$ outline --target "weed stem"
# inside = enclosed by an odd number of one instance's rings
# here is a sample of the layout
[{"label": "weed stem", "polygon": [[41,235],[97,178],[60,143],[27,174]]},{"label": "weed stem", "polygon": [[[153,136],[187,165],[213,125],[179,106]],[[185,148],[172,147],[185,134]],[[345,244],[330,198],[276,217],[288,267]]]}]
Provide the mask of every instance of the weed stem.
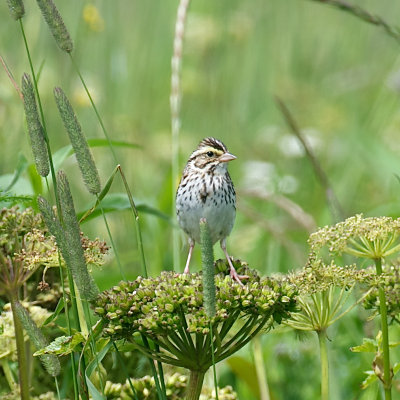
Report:
[{"label": "weed stem", "polygon": [[[385,400],[392,400],[391,391],[392,381],[390,365],[389,338],[388,332],[387,313],[386,296],[383,287],[379,285],[379,302],[381,318],[382,341],[383,353],[384,370],[383,383],[385,395]],[[376,268],[377,275],[382,275],[382,259],[380,258],[374,259]]]},{"label": "weed stem", "polygon": [[318,338],[319,342],[320,351],[321,373],[321,400],[329,400],[329,367],[328,360],[327,339],[326,330],[322,329],[324,330],[317,331]]}]

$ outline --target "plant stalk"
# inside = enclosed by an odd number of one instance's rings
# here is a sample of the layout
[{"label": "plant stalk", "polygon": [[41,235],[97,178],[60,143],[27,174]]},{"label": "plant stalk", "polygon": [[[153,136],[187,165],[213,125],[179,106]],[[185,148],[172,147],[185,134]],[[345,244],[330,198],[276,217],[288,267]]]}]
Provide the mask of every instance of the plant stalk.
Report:
[{"label": "plant stalk", "polygon": [[24,339],[23,328],[21,323],[16,313],[16,306],[15,304],[17,300],[17,296],[11,296],[10,298],[15,334],[16,345],[18,358],[19,380],[21,400],[29,400],[29,381],[27,363],[27,358]]},{"label": "plant stalk", "polygon": [[206,372],[200,371],[191,370],[190,373],[189,382],[186,396],[186,400],[198,400],[200,396],[203,384],[205,373]]},{"label": "plant stalk", "polygon": [[3,372],[8,384],[11,391],[15,388],[17,384],[16,383],[13,376],[10,366],[7,360],[8,359],[3,358],[0,362],[1,367],[2,365]]},{"label": "plant stalk", "polygon": [[321,330],[317,332],[319,343],[320,352],[321,372],[321,400],[329,400],[329,367],[328,360],[327,339],[326,330]]},{"label": "plant stalk", "polygon": [[252,343],[253,345],[253,351],[254,363],[256,371],[259,390],[260,396],[260,400],[270,400],[270,397],[268,384],[266,371],[264,362],[263,358],[261,340],[259,335],[254,338]]},{"label": "plant stalk", "polygon": [[[385,400],[392,400],[391,391],[392,382],[390,362],[389,339],[387,317],[387,311],[386,298],[384,290],[380,285],[379,287],[379,298],[381,319],[382,341],[383,354],[384,370],[383,383],[385,396]],[[382,258],[374,259],[376,268],[377,275],[382,275]]]}]

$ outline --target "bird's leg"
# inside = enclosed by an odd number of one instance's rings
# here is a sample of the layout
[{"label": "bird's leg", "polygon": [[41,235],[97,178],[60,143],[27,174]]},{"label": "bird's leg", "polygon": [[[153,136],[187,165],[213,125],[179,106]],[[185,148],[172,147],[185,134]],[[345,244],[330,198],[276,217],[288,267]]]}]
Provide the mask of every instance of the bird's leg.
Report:
[{"label": "bird's leg", "polygon": [[184,270],[184,274],[189,274],[189,267],[195,242],[193,239],[189,238],[189,251],[187,260],[186,265]]},{"label": "bird's leg", "polygon": [[246,279],[250,278],[246,275],[239,275],[234,267],[232,263],[232,261],[227,251],[226,246],[226,238],[222,239],[221,238],[220,244],[228,262],[230,269],[230,275],[233,280],[237,282],[241,285],[243,286],[243,284],[241,281],[242,279]]}]

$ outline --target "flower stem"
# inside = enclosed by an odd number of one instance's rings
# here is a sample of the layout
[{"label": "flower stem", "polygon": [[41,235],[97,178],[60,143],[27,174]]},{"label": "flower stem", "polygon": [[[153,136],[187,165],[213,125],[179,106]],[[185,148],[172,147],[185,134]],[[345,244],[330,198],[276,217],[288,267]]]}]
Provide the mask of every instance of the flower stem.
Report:
[{"label": "flower stem", "polygon": [[18,359],[19,379],[21,400],[29,400],[29,385],[27,363],[27,359],[22,325],[16,313],[16,303],[17,299],[15,295],[10,298],[13,319],[17,351]]},{"label": "flower stem", "polygon": [[329,400],[329,367],[328,360],[327,341],[326,330],[321,330],[317,332],[319,343],[320,351],[321,373],[321,400]]},{"label": "flower stem", "polygon": [[[384,290],[380,285],[379,290],[379,298],[381,319],[382,341],[383,352],[384,370],[383,383],[385,395],[385,400],[392,400],[391,392],[392,380],[390,366],[389,338],[388,332],[387,313],[386,297]],[[382,275],[382,258],[374,259],[376,268],[377,275]]]},{"label": "flower stem", "polygon": [[8,383],[9,387],[11,391],[15,389],[16,383],[13,376],[12,372],[7,359],[3,358],[2,360],[1,358],[0,364],[2,367],[4,375]]},{"label": "flower stem", "polygon": [[189,382],[186,396],[186,400],[198,400],[200,396],[204,378],[205,372],[201,371],[199,371],[191,370],[190,373]]},{"label": "flower stem", "polygon": [[263,358],[262,350],[262,346],[260,337],[259,335],[254,338],[252,343],[253,345],[253,351],[254,363],[256,371],[258,384],[259,388],[260,398],[262,400],[270,400],[270,397],[268,384],[266,370]]}]

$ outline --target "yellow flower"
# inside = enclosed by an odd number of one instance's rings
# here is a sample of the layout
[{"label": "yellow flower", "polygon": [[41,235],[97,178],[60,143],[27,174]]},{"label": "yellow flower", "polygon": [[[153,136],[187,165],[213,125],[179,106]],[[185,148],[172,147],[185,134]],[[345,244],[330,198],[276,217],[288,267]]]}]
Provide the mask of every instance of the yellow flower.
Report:
[{"label": "yellow flower", "polygon": [[96,32],[100,32],[104,30],[104,24],[105,26],[104,20],[100,14],[99,10],[98,9],[95,5],[91,4],[86,4],[83,10],[83,18],[84,20],[88,25],[90,29]]}]

